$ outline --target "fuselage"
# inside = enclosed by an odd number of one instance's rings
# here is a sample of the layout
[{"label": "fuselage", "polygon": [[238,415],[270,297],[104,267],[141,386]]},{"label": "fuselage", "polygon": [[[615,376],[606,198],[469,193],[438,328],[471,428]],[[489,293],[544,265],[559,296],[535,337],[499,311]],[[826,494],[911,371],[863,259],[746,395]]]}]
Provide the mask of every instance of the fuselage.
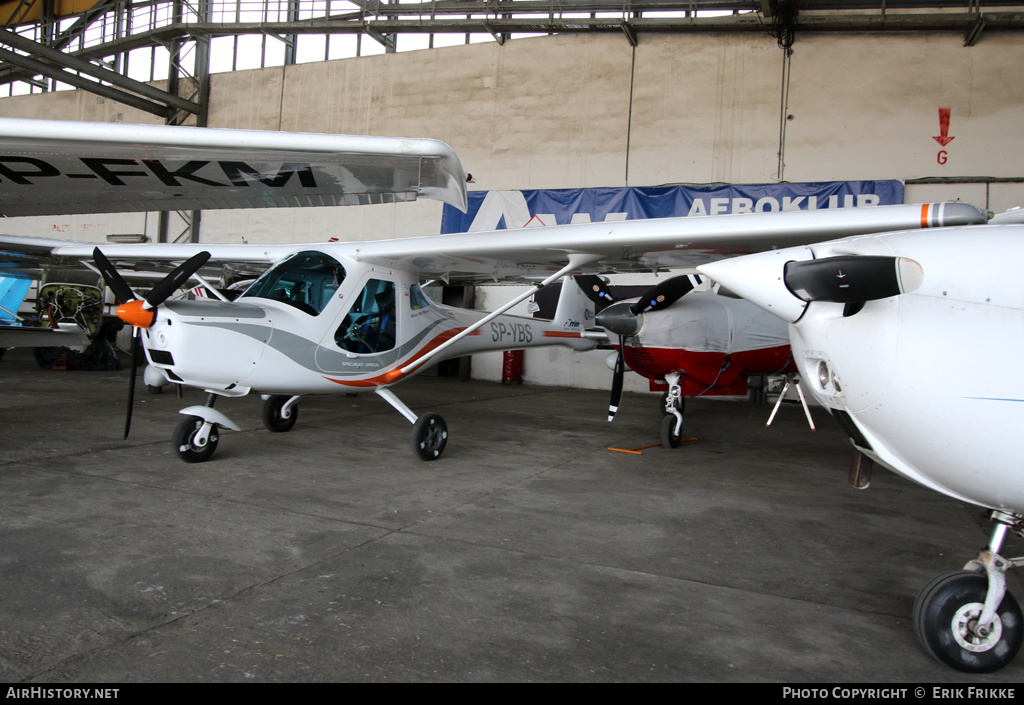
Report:
[{"label": "fuselage", "polygon": [[808,302],[800,313],[782,290],[750,289],[741,293],[771,310],[792,312],[790,334],[794,357],[808,389],[842,423],[858,450],[900,474],[950,496],[987,507],[1024,512],[1024,485],[1016,433],[1024,421],[1024,381],[1009,364],[1024,345],[1024,289],[1019,282],[1019,263],[1024,256],[1024,225],[990,225],[853,238],[775,253],[779,256],[740,258],[726,275],[723,270],[706,272],[738,290],[741,285],[730,277],[756,282],[756,267],[772,278],[786,259],[822,258],[840,255],[880,255],[912,258],[923,268],[923,284],[914,291],[870,302],[851,315],[842,303]]},{"label": "fuselage", "polygon": [[155,322],[148,328],[144,339],[149,363],[164,370],[170,380],[231,396],[255,391],[270,394],[301,394],[338,392],[346,388],[386,387],[439,361],[475,352],[557,344],[584,350],[595,345],[577,332],[552,323],[508,315],[495,318],[431,359],[427,365],[408,369],[417,361],[484,317],[485,313],[439,305],[426,297],[412,272],[378,267],[331,255],[327,250],[301,251],[270,269],[235,301],[168,301],[161,305]]},{"label": "fuselage", "polygon": [[663,391],[668,388],[665,374],[680,373],[683,396],[746,394],[748,376],[786,373],[795,371],[791,358],[788,332],[785,323],[745,300],[703,292],[691,292],[665,309],[640,315],[640,327],[636,335],[626,339],[624,358],[628,368],[649,379],[651,391]]}]

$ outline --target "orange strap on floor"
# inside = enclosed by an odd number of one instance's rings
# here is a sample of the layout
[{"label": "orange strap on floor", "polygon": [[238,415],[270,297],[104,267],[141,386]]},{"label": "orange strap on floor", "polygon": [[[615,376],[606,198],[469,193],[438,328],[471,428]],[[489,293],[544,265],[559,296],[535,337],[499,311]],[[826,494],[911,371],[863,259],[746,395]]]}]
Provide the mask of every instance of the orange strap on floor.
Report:
[{"label": "orange strap on floor", "polygon": [[661,442],[656,444],[647,445],[631,449],[623,449],[611,447],[608,447],[608,450],[612,451],[633,454],[640,455],[644,454],[641,451],[649,448],[661,446]]}]

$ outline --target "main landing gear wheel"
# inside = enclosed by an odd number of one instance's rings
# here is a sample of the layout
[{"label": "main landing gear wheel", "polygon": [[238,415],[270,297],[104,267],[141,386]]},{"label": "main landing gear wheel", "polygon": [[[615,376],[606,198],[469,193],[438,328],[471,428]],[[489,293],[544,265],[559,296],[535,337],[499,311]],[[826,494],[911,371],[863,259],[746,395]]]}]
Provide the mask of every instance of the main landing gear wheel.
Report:
[{"label": "main landing gear wheel", "polygon": [[664,447],[671,448],[677,448],[681,441],[682,424],[679,424],[679,428],[678,433],[676,430],[677,420],[674,415],[665,415],[662,420],[661,427],[661,443]]},{"label": "main landing gear wheel", "polygon": [[287,416],[283,415],[283,407],[291,397],[284,395],[272,395],[263,403],[263,422],[265,427],[272,432],[287,432],[295,425],[298,415],[298,404],[292,406],[287,413]]},{"label": "main landing gear wheel", "polygon": [[429,413],[418,417],[413,426],[411,441],[413,449],[421,459],[429,461],[434,460],[440,456],[446,446],[448,435],[446,423],[441,416],[435,413]]},{"label": "main landing gear wheel", "polygon": [[1005,594],[987,633],[979,633],[977,621],[982,612],[988,589],[988,579],[985,573],[965,571],[953,571],[938,576],[922,590],[915,603],[914,612],[915,629],[926,650],[941,663],[963,672],[984,673],[995,671],[1009,663],[1019,650],[1024,636],[1024,618],[1017,602],[1009,593]]},{"label": "main landing gear wheel", "polygon": [[176,428],[172,438],[172,446],[180,459],[189,463],[197,463],[206,461],[211,457],[217,446],[219,439],[218,429],[215,425],[210,428],[208,436],[203,443],[201,436],[197,439],[205,423],[202,418],[195,416],[189,416],[181,423]]}]

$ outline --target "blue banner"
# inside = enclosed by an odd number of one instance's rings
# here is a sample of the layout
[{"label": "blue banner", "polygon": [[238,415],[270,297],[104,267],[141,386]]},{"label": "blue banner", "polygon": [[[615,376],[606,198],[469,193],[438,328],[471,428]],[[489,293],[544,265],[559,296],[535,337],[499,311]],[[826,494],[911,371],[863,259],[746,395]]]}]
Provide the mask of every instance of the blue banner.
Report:
[{"label": "blue banner", "polygon": [[578,189],[476,192],[469,193],[469,211],[464,213],[449,205],[444,206],[441,234],[585,222],[794,210],[860,207],[903,204],[904,184],[897,180],[739,185],[600,188]]}]

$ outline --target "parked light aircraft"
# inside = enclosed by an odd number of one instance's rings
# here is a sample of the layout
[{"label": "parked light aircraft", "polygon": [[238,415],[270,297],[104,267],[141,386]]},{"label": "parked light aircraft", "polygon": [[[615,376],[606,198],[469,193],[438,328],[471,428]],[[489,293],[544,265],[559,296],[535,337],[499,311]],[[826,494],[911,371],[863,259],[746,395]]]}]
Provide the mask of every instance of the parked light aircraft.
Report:
[{"label": "parked light aircraft", "polygon": [[[263,418],[270,430],[285,431],[295,423],[298,397],[305,394],[373,390],[413,423],[413,448],[425,460],[437,458],[447,445],[447,427],[437,414],[416,415],[390,389],[402,380],[443,359],[480,351],[557,344],[585,350],[593,346],[568,294],[555,321],[546,324],[505,314],[531,290],[486,315],[435,304],[423,295],[420,282],[531,281],[538,289],[569,275],[665,270],[733,255],[817,241],[827,237],[975,221],[979,211],[963,204],[880,207],[581,224],[531,229],[510,237],[507,231],[362,242],[278,245],[153,244],[143,245],[46,244],[35,256],[39,264],[79,262],[99,270],[123,304],[117,313],[134,327],[151,366],[173,381],[208,391],[207,405],[189,407],[173,438],[175,450],[187,462],[209,459],[223,429],[239,427],[213,405],[216,399],[258,392],[267,396]],[[437,198],[465,209],[467,176],[452,149],[437,141],[190,128],[1,119],[0,128],[0,200],[5,215],[134,210],[349,204]],[[193,277],[207,283],[210,269],[230,264],[269,268],[237,300],[173,301],[166,297]],[[168,276],[140,299],[117,266],[156,270],[178,263]],[[32,238],[0,237],[7,251],[33,246]]]},{"label": "parked light aircraft", "polygon": [[[921,591],[914,608],[915,628],[927,651],[941,662],[959,670],[977,672],[995,671],[1013,659],[1024,638],[1024,619],[1017,602],[1005,589],[1005,571],[1024,564],[1024,558],[1007,559],[999,555],[1007,534],[1024,528],[1024,484],[1021,480],[1019,443],[1014,431],[1024,425],[1024,382],[1001,362],[1014,359],[1021,347],[1024,328],[1024,293],[1019,282],[1020,263],[1024,257],[1024,211],[997,215],[989,225],[944,228],[930,232],[899,232],[850,238],[752,255],[698,267],[701,272],[787,321],[796,365],[815,398],[832,413],[850,437],[856,454],[850,482],[865,487],[873,461],[944,495],[989,509],[994,528],[987,547],[962,570],[940,575]],[[949,374],[966,360],[976,361],[968,374]]]},{"label": "parked light aircraft", "polygon": [[596,304],[609,304],[597,314],[596,323],[617,338],[616,351],[607,362],[614,371],[608,420],[614,420],[621,400],[624,374],[626,367],[649,379],[651,391],[663,391],[661,441],[665,447],[678,447],[681,439],[685,397],[747,394],[747,376],[794,373],[786,324],[746,300],[693,289],[700,284],[700,277],[689,275],[675,277],[652,287],[636,298],[617,300],[601,276],[576,276],[577,283]]}]

